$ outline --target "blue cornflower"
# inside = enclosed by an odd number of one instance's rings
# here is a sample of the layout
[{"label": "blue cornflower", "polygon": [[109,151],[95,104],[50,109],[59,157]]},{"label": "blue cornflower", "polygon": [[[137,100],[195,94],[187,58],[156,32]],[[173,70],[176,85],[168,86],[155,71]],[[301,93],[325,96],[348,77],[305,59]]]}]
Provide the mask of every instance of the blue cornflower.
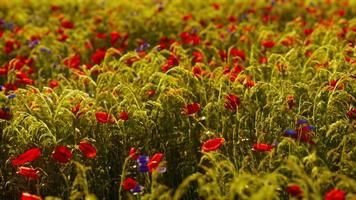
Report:
[{"label": "blue cornflower", "polygon": [[40,50],[41,53],[46,53],[50,54],[53,52],[51,50],[45,47],[41,47]]},{"label": "blue cornflower", "polygon": [[14,28],[14,24],[12,23],[7,23],[3,24],[4,28],[9,30],[13,31]]},{"label": "blue cornflower", "polygon": [[191,34],[195,34],[198,33],[199,29],[195,28],[194,27],[191,31]]},{"label": "blue cornflower", "polygon": [[150,44],[145,42],[146,43],[144,43],[134,50],[137,52],[143,51],[144,50],[150,47]]},{"label": "blue cornflower", "polygon": [[16,94],[11,94],[7,96],[8,99],[12,99],[16,97]]},{"label": "blue cornflower", "polygon": [[315,130],[315,126],[309,125],[308,128],[313,131]]},{"label": "blue cornflower", "polygon": [[149,169],[147,165],[148,164],[142,164],[144,165],[139,165],[138,170],[139,172],[144,173],[149,171]]},{"label": "blue cornflower", "polygon": [[297,120],[297,125],[308,123],[308,121],[304,119],[301,119]]},{"label": "blue cornflower", "polygon": [[138,164],[147,164],[149,160],[149,157],[144,155],[140,155],[142,156],[139,156],[137,160]]},{"label": "blue cornflower", "polygon": [[28,45],[30,48],[34,48],[35,47],[39,44],[40,44],[40,40],[36,39],[31,41],[30,41]]},{"label": "blue cornflower", "polygon": [[142,155],[138,157],[137,161],[139,165],[138,167],[138,171],[144,173],[144,172],[148,172],[149,170],[148,165],[147,167],[148,160],[149,162],[149,157],[147,156]]},{"label": "blue cornflower", "polygon": [[284,133],[285,135],[292,136],[296,135],[298,133],[294,130],[290,129],[291,130],[286,130]]},{"label": "blue cornflower", "polygon": [[140,193],[143,189],[144,187],[138,184],[134,187],[134,188],[130,190],[132,193]]}]

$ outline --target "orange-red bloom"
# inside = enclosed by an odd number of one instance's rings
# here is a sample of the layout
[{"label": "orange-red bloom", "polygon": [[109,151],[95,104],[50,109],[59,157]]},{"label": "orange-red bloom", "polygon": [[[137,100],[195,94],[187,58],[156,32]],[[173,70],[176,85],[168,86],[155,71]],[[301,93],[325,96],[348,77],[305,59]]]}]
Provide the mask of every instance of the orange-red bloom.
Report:
[{"label": "orange-red bloom", "polygon": [[81,141],[79,145],[79,149],[85,156],[85,157],[89,158],[93,158],[96,157],[97,150],[96,149],[93,145],[86,141]]},{"label": "orange-red bloom", "polygon": [[59,86],[59,85],[58,81],[54,80],[51,80],[49,83],[49,87],[54,88],[58,86]]},{"label": "orange-red bloom", "polygon": [[356,108],[351,108],[353,109],[350,109],[347,113],[348,118],[351,119],[356,119]]},{"label": "orange-red bloom", "polygon": [[19,167],[19,171],[18,169],[17,174],[18,174],[31,179],[35,179],[35,180],[39,179],[39,175],[37,174],[40,172],[36,169],[28,167]]},{"label": "orange-red bloom", "polygon": [[235,48],[231,48],[230,53],[230,55],[236,59],[238,57],[242,59],[243,60],[247,59],[246,58],[244,51],[239,50]]},{"label": "orange-red bloom", "polygon": [[202,147],[202,151],[207,152],[214,151],[220,148],[225,141],[225,139],[223,138],[216,138],[208,140],[207,141],[203,143]]},{"label": "orange-red bloom", "polygon": [[71,22],[67,20],[63,20],[61,23],[61,27],[68,29],[73,29],[74,28],[74,24]]},{"label": "orange-red bloom", "polygon": [[39,148],[33,148],[29,150],[28,150],[11,161],[12,165],[15,166],[21,165],[30,162],[32,162],[37,159],[37,158],[41,156],[41,149]]},{"label": "orange-red bloom", "polygon": [[42,198],[40,196],[34,195],[27,193],[23,192],[25,193],[22,193],[21,200],[42,200]]},{"label": "orange-red bloom", "polygon": [[333,189],[329,191],[325,194],[325,198],[323,199],[328,200],[345,200],[345,192],[341,190],[335,189]]},{"label": "orange-red bloom", "polygon": [[105,57],[106,52],[105,51],[101,49],[97,49],[93,55],[91,56],[91,60],[93,64],[100,64]]},{"label": "orange-red bloom", "polygon": [[273,148],[273,146],[266,144],[260,143],[258,144],[254,144],[253,146],[253,150],[256,151],[271,151]]},{"label": "orange-red bloom", "polygon": [[122,121],[127,121],[129,118],[129,114],[127,112],[123,111],[119,113],[119,119],[124,120]]},{"label": "orange-red bloom", "polygon": [[136,188],[134,187],[138,184],[136,180],[132,178],[128,177],[130,178],[126,178],[122,183],[122,187],[126,190],[130,190],[134,188]]},{"label": "orange-red bloom", "polygon": [[296,197],[302,197],[303,195],[303,191],[300,187],[300,186],[293,184],[295,185],[290,185],[286,187],[285,191],[291,195],[291,196]]},{"label": "orange-red bloom", "polygon": [[0,109],[0,119],[6,120],[10,120],[12,118],[12,114],[11,113],[6,111],[2,109]]},{"label": "orange-red bloom", "polygon": [[111,115],[105,112],[96,112],[95,115],[98,122],[103,123],[113,123],[114,121],[114,117]]},{"label": "orange-red bloom", "polygon": [[271,48],[275,46],[275,42],[270,40],[265,40],[267,41],[262,41],[261,44],[263,46],[266,48]]},{"label": "orange-red bloom", "polygon": [[163,158],[164,154],[160,153],[157,153],[153,155],[149,160],[147,164],[148,169],[149,167],[149,172],[152,172],[153,169],[156,169]]},{"label": "orange-red bloom", "polygon": [[132,147],[129,152],[129,157],[134,160],[136,160],[139,156],[136,151],[137,150],[133,147]]},{"label": "orange-red bloom", "polygon": [[81,58],[79,54],[74,55],[73,57],[65,59],[64,61],[64,65],[65,65],[71,68],[75,69],[79,69],[80,64],[81,60]]},{"label": "orange-red bloom", "polygon": [[180,112],[184,115],[192,115],[198,112],[199,110],[200,112],[200,104],[198,103],[191,103],[193,104],[188,104],[186,105],[182,108],[182,112]]},{"label": "orange-red bloom", "polygon": [[224,107],[229,110],[234,111],[236,111],[241,102],[238,96],[237,96],[233,94],[228,94],[230,95],[225,96],[225,100]]},{"label": "orange-red bloom", "polygon": [[59,162],[65,164],[63,163],[68,163],[71,159],[73,155],[72,154],[71,150],[68,148],[64,146],[57,146],[55,150],[52,154],[52,158]]}]

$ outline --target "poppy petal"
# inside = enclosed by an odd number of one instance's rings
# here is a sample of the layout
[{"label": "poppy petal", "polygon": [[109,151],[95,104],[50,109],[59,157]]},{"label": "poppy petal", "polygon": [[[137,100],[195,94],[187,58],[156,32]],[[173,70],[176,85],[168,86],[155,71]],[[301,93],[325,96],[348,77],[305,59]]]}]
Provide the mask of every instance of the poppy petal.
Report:
[{"label": "poppy petal", "polygon": [[224,138],[214,138],[216,139],[211,139],[206,141],[202,146],[202,150],[205,152],[213,151],[218,149],[223,144],[225,140]]}]

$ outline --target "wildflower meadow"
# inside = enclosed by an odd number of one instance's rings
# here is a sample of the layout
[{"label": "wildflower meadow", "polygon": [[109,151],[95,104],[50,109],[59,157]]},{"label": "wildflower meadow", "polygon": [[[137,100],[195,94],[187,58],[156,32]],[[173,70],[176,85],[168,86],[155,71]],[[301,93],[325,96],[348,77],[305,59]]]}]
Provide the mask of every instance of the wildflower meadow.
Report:
[{"label": "wildflower meadow", "polygon": [[97,200],[272,200],[356,200],[356,1],[352,0],[53,0],[0,0],[0,199],[7,200]]}]

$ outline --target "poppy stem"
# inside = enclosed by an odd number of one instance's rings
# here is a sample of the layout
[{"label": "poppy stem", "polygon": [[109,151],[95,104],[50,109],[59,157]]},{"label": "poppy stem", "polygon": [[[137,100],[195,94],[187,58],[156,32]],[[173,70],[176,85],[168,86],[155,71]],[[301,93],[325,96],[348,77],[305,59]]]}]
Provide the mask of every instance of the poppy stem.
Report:
[{"label": "poppy stem", "polygon": [[121,196],[122,190],[122,186],[123,182],[125,179],[124,180],[125,174],[125,169],[127,164],[130,159],[130,157],[127,157],[124,162],[123,169],[122,167],[121,179],[119,187],[119,192],[118,196],[119,200],[123,199],[122,198]]}]

